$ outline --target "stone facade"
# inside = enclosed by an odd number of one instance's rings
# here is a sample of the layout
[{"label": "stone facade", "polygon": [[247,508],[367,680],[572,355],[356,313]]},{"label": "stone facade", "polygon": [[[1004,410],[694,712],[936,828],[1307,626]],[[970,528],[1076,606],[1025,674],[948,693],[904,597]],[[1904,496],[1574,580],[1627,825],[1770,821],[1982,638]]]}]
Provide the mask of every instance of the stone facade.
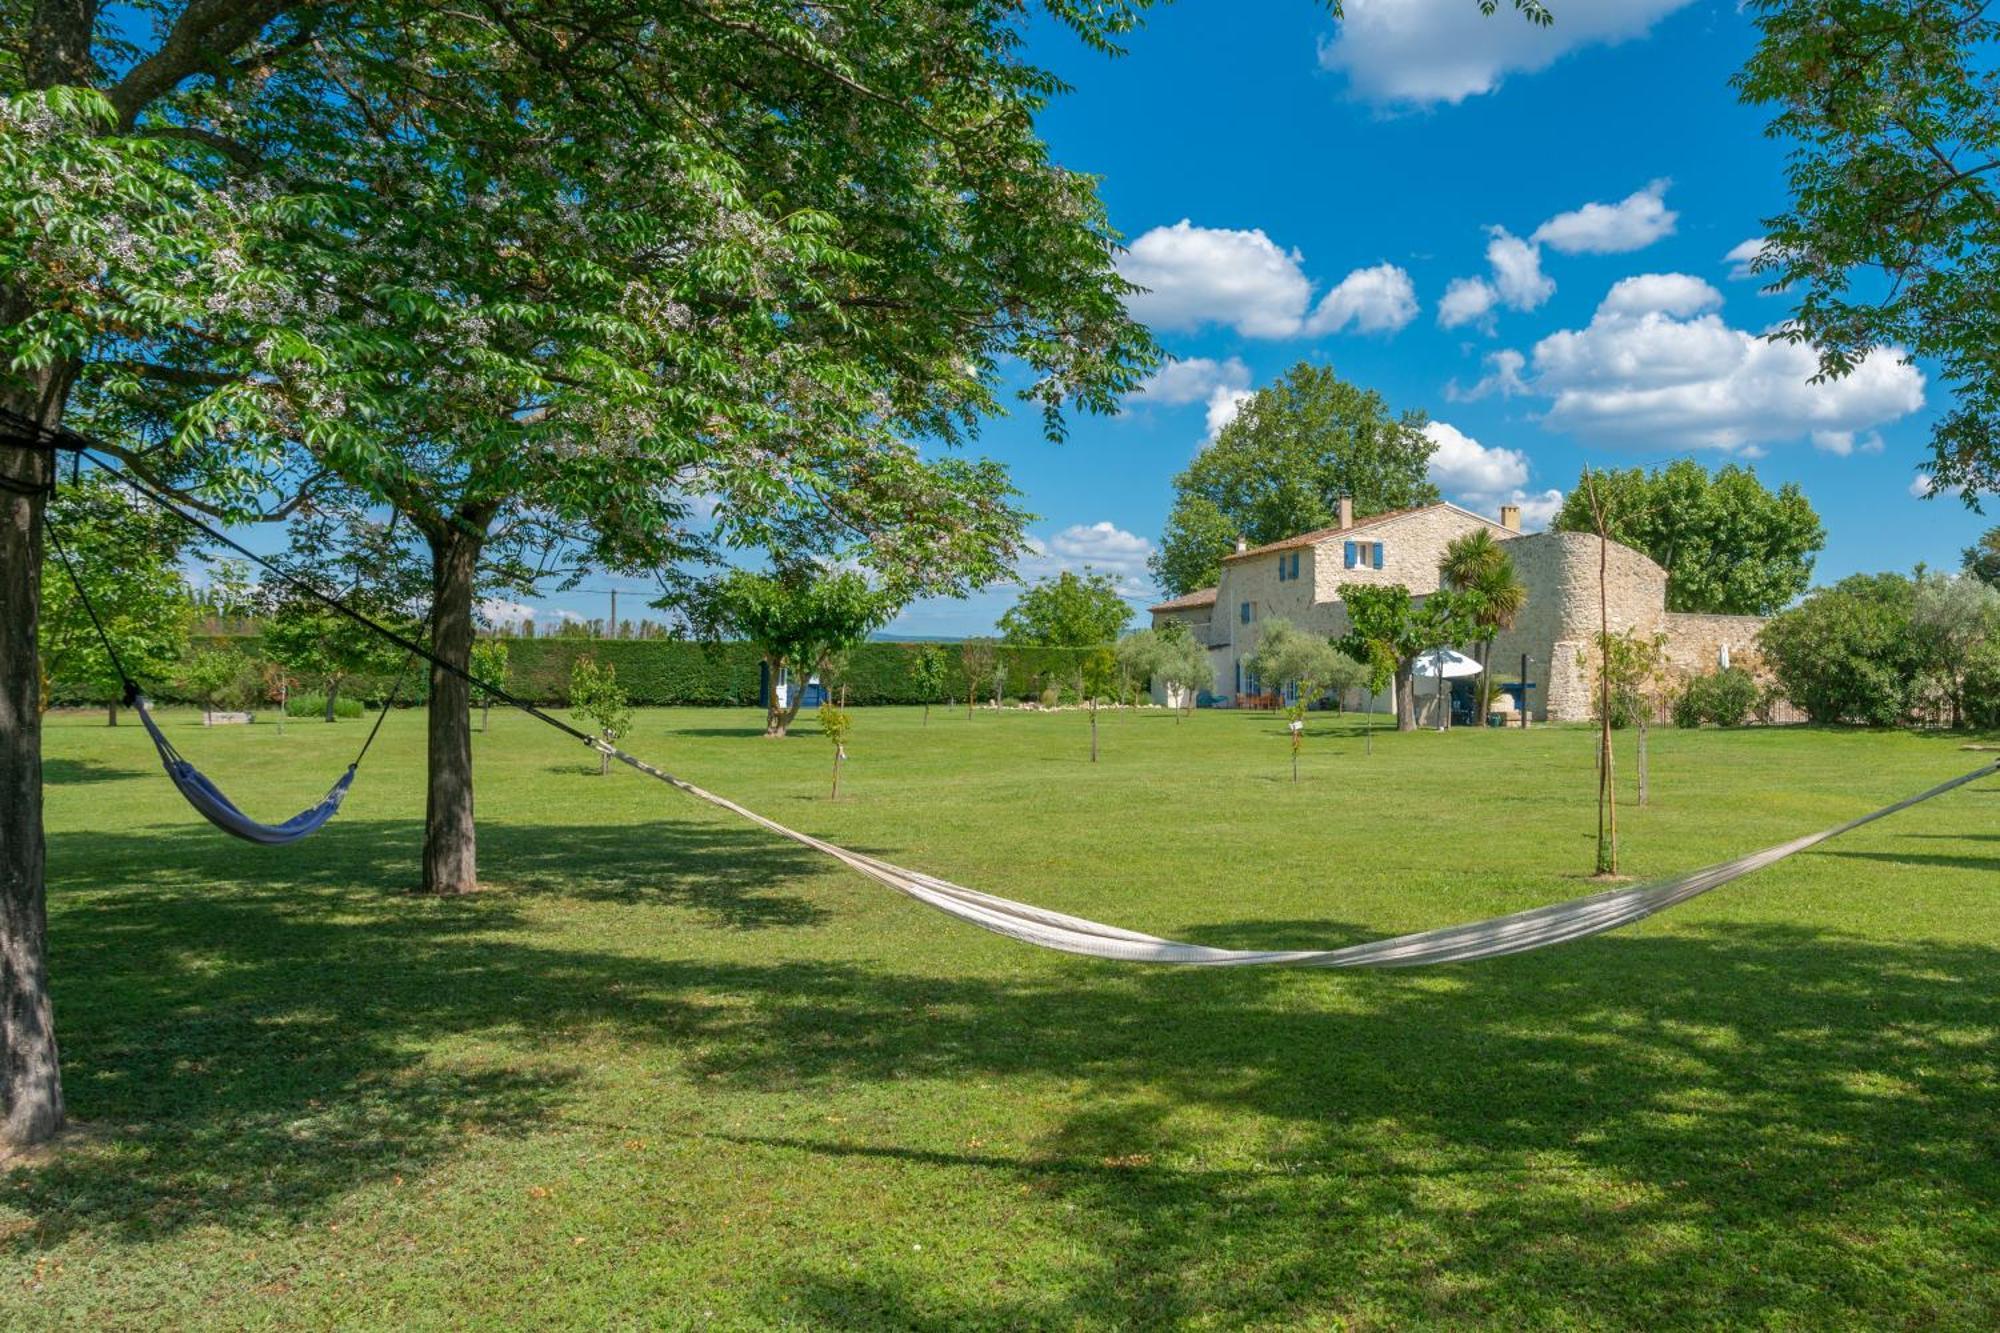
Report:
[{"label": "stone facade", "polygon": [[[1500,690],[1519,679],[1522,654],[1528,656],[1532,716],[1544,720],[1583,721],[1593,714],[1592,646],[1600,627],[1599,539],[1586,534],[1547,532],[1529,536],[1448,504],[1377,517],[1226,557],[1217,588],[1153,608],[1155,626],[1179,619],[1209,648],[1218,697],[1243,693],[1249,683],[1242,664],[1254,653],[1260,624],[1278,616],[1321,636],[1338,637],[1350,628],[1337,591],[1342,583],[1404,584],[1420,597],[1438,589],[1437,565],[1451,540],[1483,526],[1504,540],[1529,601],[1513,627],[1494,640],[1490,669]],[[1665,609],[1666,575],[1660,566],[1639,551],[1612,542],[1604,550],[1604,621],[1612,633],[1665,634],[1667,665],[1681,675],[1712,671],[1722,664],[1725,648],[1735,664],[1750,666],[1761,618],[1670,613]],[[1381,542],[1383,568],[1346,566],[1348,542]],[[1300,577],[1280,578],[1292,553],[1299,553]]]}]

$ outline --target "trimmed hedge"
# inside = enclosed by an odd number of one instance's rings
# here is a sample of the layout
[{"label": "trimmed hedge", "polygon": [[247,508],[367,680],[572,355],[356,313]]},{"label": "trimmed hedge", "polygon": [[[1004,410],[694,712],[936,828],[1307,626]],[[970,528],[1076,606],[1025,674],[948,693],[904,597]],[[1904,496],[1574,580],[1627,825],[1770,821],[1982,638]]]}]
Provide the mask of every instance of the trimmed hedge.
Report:
[{"label": "trimmed hedge", "polygon": [[[573,662],[586,655],[615,670],[618,683],[635,706],[755,706],[760,700],[761,656],[752,644],[740,642],[714,644],[668,639],[545,638],[509,638],[509,692],[538,705],[567,706]],[[851,705],[924,704],[913,676],[914,655],[927,646],[944,650],[947,669],[943,696],[928,703],[963,702],[967,692],[960,644],[868,642],[849,652],[843,677]],[[1083,650],[996,645],[997,657],[1007,665],[1006,698],[1038,698],[1047,687],[1066,688]],[[406,677],[399,701],[414,704],[424,700],[428,680],[420,664]],[[342,686],[342,695],[368,699],[386,693],[392,682],[356,679]],[[230,636],[226,642],[253,656],[261,656],[261,640],[255,636]],[[991,680],[981,679],[975,692],[982,703],[991,697]]]},{"label": "trimmed hedge", "polygon": [[[571,665],[579,656],[594,656],[600,664],[615,668],[618,681],[632,703],[641,706],[692,705],[753,706],[760,700],[762,658],[749,643],[706,644],[679,640],[614,640],[552,637],[510,640],[510,691],[539,704],[567,705]],[[937,646],[947,654],[944,697],[927,701],[937,705],[965,698],[966,687],[959,645],[869,642],[850,651],[840,682],[846,685],[850,705],[924,704],[912,670],[915,655],[925,647]],[[1077,650],[1001,646],[997,653],[1008,665],[1007,694],[1013,698],[1037,695],[1045,685],[1066,680],[1080,654]],[[990,696],[990,682],[981,681],[977,692],[982,702]]]}]

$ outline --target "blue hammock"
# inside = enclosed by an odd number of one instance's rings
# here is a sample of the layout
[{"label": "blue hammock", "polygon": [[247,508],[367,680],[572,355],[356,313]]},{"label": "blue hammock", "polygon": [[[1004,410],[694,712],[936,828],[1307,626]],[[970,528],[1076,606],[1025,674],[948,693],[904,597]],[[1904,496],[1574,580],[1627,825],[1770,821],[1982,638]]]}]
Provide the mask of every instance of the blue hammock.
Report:
[{"label": "blue hammock", "polygon": [[202,773],[180,755],[155,722],[143,697],[133,700],[139,716],[159,752],[168,775],[191,806],[217,828],[243,840],[264,845],[287,845],[308,837],[325,825],[337,812],[355,777],[358,764],[351,764],[321,801],[280,824],[263,824],[248,817]]}]

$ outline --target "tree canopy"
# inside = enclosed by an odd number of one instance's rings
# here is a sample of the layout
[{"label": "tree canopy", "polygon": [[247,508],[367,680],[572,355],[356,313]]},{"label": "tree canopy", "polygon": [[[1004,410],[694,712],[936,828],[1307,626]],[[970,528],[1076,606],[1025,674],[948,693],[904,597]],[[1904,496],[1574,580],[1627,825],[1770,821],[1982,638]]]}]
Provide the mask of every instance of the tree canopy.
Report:
[{"label": "tree canopy", "polygon": [[[766,736],[785,736],[801,705],[808,676],[825,669],[835,656],[859,642],[894,616],[901,603],[854,571],[830,571],[809,567],[788,567],[768,574],[736,569],[715,584],[707,596],[703,613],[709,633],[732,632],[757,645],[768,668]],[[791,672],[790,695],[781,705],[777,690],[779,672]]]},{"label": "tree canopy", "polygon": [[1816,347],[1824,376],[1846,376],[1870,356],[1912,354],[1939,366],[1955,401],[1932,428],[1932,493],[1959,486],[1966,504],[2000,490],[2000,314],[1990,295],[2000,283],[2000,196],[1991,171],[2000,146],[2000,102],[1994,95],[1993,70],[2000,55],[2000,20],[1982,0],[1751,0],[1760,44],[1735,83],[1744,101],[1773,111],[1768,133],[1787,144],[1788,208],[1765,220],[1767,239],[1754,268],[1794,301],[1793,315],[1774,336]]},{"label": "tree canopy", "polygon": [[67,572],[45,583],[39,628],[44,704],[54,698],[109,704],[113,721],[124,691],[119,672],[90,620],[94,609],[126,670],[142,684],[156,684],[172,670],[184,649],[194,610],[179,565],[191,532],[179,519],[139,500],[130,491],[101,476],[86,474],[74,485],[63,485],[50,502],[49,522],[90,602],[86,608]]},{"label": "tree canopy", "polygon": [[1068,648],[1088,648],[1115,643],[1132,616],[1131,606],[1120,596],[1115,582],[1108,574],[1062,572],[1056,577],[1040,581],[1023,590],[1014,605],[1001,615],[998,625],[1005,641],[1011,644]]},{"label": "tree canopy", "polygon": [[1337,523],[1341,495],[1351,496],[1356,516],[1436,502],[1440,493],[1427,479],[1428,462],[1436,447],[1423,431],[1427,418],[1420,412],[1394,413],[1380,394],[1342,380],[1329,368],[1301,362],[1275,383],[1256,393],[1174,482],[1175,498],[1158,553],[1150,561],[1154,574],[1168,591],[1178,596],[1216,583],[1221,561],[1240,535],[1255,546]]},{"label": "tree canopy", "polygon": [[1424,652],[1472,640],[1479,632],[1478,616],[1482,605],[1476,592],[1443,589],[1417,601],[1403,584],[1343,584],[1338,591],[1350,624],[1350,631],[1334,643],[1340,651],[1368,668],[1371,688],[1380,682],[1381,665],[1394,661],[1399,731],[1416,729],[1413,686],[1415,661]]},{"label": "tree canopy", "polygon": [[[1731,464],[1712,474],[1698,463],[1684,458],[1652,471],[1637,468],[1597,472],[1593,481],[1604,503],[1607,536],[1650,557],[1667,571],[1667,610],[1769,616],[1788,604],[1809,586],[1815,557],[1825,542],[1825,531],[1817,514],[1796,483],[1786,483],[1774,492],[1759,482],[1754,469]],[[1596,532],[1586,486],[1573,487],[1553,525],[1558,531]]]},{"label": "tree canopy", "polygon": [[1361,684],[1367,676],[1366,668],[1356,659],[1336,649],[1327,639],[1303,630],[1282,618],[1271,618],[1260,625],[1257,646],[1248,665],[1266,686],[1297,685],[1303,703],[1329,690],[1339,690]]},{"label": "tree canopy", "polygon": [[2000,588],[2000,525],[1986,531],[1973,546],[1966,549],[1963,554],[1963,567],[1965,572],[1992,587]]}]

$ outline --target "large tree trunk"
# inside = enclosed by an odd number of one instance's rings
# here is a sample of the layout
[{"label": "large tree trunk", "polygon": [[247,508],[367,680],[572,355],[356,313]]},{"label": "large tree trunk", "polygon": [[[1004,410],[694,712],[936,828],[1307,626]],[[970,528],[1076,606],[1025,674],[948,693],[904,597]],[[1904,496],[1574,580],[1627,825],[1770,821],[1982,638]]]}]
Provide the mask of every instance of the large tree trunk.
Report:
[{"label": "large tree trunk", "polygon": [[1400,732],[1414,732],[1417,728],[1415,712],[1414,681],[1415,657],[1402,659],[1398,663],[1396,673],[1397,727]]},{"label": "large tree trunk", "polygon": [[[52,1007],[47,984],[45,846],[42,819],[42,773],[38,647],[44,497],[15,489],[41,487],[54,475],[54,458],[42,452],[0,444],[0,477],[12,484],[0,490],[0,1145],[19,1148],[53,1138],[64,1122],[64,1106]],[[7,407],[54,425],[59,415],[61,381],[53,377],[2,399]],[[22,313],[15,303],[0,302],[0,318],[15,319]]]},{"label": "large tree trunk", "polygon": [[[435,663],[430,666],[428,721],[428,795],[422,890],[443,895],[469,892],[477,887],[469,682],[462,676]],[[431,538],[433,564],[432,651],[442,662],[468,670],[474,634],[473,604],[478,560],[483,538],[458,529],[448,528]]]},{"label": "large tree trunk", "polygon": [[782,658],[765,657],[768,668],[767,715],[764,736],[768,738],[783,738],[798,714],[806,686],[805,682],[795,682],[787,692],[786,702],[782,707],[779,702],[779,679],[785,664]]}]

